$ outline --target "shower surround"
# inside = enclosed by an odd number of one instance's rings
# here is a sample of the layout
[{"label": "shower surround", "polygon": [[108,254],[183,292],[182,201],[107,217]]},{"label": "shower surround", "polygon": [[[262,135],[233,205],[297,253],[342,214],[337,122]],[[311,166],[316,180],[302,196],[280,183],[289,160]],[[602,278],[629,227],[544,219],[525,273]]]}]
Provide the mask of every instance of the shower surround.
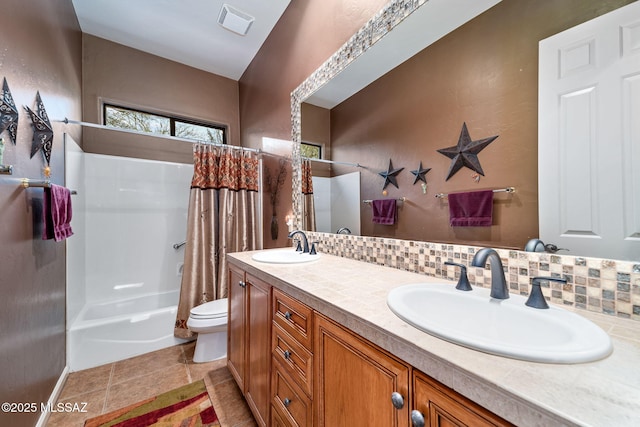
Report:
[{"label": "shower surround", "polygon": [[85,153],[70,139],[66,137],[66,186],[78,192],[74,195],[72,225],[75,235],[67,241],[67,363],[72,372],[123,359],[183,342],[173,336],[173,330],[180,286],[184,247],[176,250],[172,246],[185,240],[188,199],[193,165],[182,164]]}]

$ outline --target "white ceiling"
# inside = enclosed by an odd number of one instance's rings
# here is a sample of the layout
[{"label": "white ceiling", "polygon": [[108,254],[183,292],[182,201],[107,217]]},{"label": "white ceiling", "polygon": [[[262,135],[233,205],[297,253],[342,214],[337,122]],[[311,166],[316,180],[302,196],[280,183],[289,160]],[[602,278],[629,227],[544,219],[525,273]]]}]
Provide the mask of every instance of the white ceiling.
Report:
[{"label": "white ceiling", "polygon": [[[79,23],[83,32],[165,58],[238,81],[291,1],[289,0],[94,0],[72,0]],[[217,22],[218,16],[224,3],[256,18],[247,35],[241,36],[222,27]]]}]

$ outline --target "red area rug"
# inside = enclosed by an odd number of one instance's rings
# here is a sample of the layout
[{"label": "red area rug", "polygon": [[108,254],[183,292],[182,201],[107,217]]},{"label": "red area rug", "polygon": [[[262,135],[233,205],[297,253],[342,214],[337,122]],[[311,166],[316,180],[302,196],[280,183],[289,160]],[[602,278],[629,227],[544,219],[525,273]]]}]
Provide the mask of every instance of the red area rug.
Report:
[{"label": "red area rug", "polygon": [[154,426],[171,427],[175,426],[204,427],[214,427],[221,426],[210,399],[203,380],[201,380],[182,387],[106,414],[85,421],[85,427],[141,427]]}]

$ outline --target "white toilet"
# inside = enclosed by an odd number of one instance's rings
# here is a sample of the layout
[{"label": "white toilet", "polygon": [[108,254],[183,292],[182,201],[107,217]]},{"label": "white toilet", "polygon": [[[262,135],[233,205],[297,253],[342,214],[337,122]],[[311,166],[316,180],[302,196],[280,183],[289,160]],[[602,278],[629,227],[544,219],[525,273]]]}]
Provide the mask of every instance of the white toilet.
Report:
[{"label": "white toilet", "polygon": [[208,362],[226,357],[227,353],[227,333],[228,299],[226,298],[207,302],[191,309],[187,325],[192,332],[198,333],[193,359],[194,362],[199,363]]}]

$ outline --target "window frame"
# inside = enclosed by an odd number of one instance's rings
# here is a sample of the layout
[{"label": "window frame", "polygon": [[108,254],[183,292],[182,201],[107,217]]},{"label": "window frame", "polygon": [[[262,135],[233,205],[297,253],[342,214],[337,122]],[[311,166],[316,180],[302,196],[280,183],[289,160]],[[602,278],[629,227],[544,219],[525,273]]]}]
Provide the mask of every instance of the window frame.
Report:
[{"label": "window frame", "polygon": [[323,157],[324,145],[322,144],[305,141],[301,141],[301,145],[305,145],[313,147],[317,147],[319,152],[319,157],[316,158],[323,161]]},{"label": "window frame", "polygon": [[[222,144],[227,144],[228,138],[228,126],[210,122],[200,121],[196,119],[175,115],[126,106],[120,105],[110,102],[102,102],[102,116],[103,124],[106,125],[107,121],[107,109],[110,107],[116,109],[127,110],[132,112],[145,114],[165,118],[169,120],[169,136],[179,138],[181,137],[175,135],[176,127],[176,122],[184,124],[194,125],[217,130],[222,132]],[[150,135],[166,136],[166,134],[142,131],[138,129],[116,128],[117,129],[121,129],[138,132]],[[205,143],[212,143],[209,141],[201,141]]]}]

